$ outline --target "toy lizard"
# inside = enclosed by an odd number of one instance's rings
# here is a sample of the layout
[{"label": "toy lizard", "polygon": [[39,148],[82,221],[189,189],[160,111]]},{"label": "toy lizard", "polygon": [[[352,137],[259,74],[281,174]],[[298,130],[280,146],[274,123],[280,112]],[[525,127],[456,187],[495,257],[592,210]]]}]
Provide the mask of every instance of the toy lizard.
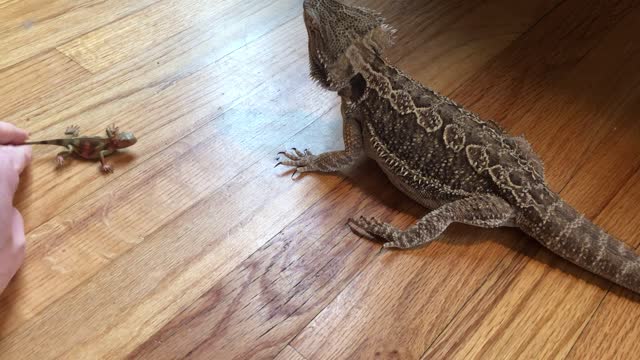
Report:
[{"label": "toy lizard", "polygon": [[106,129],[106,136],[83,137],[79,136],[79,126],[70,126],[65,132],[66,138],[38,141],[25,142],[24,145],[53,145],[65,147],[67,149],[61,152],[57,155],[56,160],[58,167],[64,166],[66,159],[71,155],[75,155],[81,158],[91,160],[95,160],[99,159],[101,163],[101,170],[106,173],[113,173],[113,167],[105,162],[105,157],[112,154],[118,150],[132,146],[137,142],[136,137],[130,132],[119,132],[118,128],[113,125]]}]

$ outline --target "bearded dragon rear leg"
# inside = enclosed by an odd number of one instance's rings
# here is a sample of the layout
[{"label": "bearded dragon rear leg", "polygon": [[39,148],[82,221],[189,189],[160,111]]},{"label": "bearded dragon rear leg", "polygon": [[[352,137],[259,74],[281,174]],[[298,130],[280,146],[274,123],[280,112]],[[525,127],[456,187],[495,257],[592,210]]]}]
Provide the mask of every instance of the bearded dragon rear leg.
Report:
[{"label": "bearded dragon rear leg", "polygon": [[78,137],[79,135],[79,126],[75,125],[71,125],[73,126],[69,126],[65,131],[65,135],[66,135],[71,138]]},{"label": "bearded dragon rear leg", "polygon": [[413,248],[430,242],[438,238],[451,223],[458,222],[480,227],[491,228],[511,225],[515,215],[513,208],[504,200],[494,195],[478,195],[448,203],[430,212],[407,230],[402,231],[389,224],[380,222],[376,219],[367,219],[362,217],[358,220],[350,219],[349,224],[353,231],[359,234],[361,229],[370,237],[384,241],[384,248]]},{"label": "bearded dragon rear leg", "polygon": [[60,168],[64,166],[65,162],[65,161],[70,155],[74,153],[75,149],[73,145],[72,146],[71,144],[66,146],[66,150],[61,152],[57,154],[56,160],[57,168]]},{"label": "bearded dragon rear leg", "polygon": [[113,173],[113,167],[106,162],[105,157],[106,156],[110,155],[113,151],[105,150],[101,150],[99,156],[100,154],[101,170],[105,173]]}]

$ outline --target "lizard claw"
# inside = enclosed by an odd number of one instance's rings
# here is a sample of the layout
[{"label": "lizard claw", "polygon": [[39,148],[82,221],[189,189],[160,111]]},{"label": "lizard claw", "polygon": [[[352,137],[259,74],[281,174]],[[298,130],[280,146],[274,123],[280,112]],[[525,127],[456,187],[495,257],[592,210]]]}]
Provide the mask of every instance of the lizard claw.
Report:
[{"label": "lizard claw", "polygon": [[64,166],[65,162],[65,160],[63,156],[57,156],[56,159],[56,168],[62,168]]},{"label": "lizard claw", "polygon": [[284,156],[286,159],[280,161],[274,166],[276,167],[280,165],[290,166],[295,168],[295,170],[291,176],[293,178],[298,174],[316,170],[314,162],[317,156],[313,154],[308,150],[301,151],[296,148],[292,148],[291,151],[282,151],[277,154]]},{"label": "lizard claw", "polygon": [[109,173],[113,173],[113,169],[111,165],[107,164],[103,164],[101,168],[103,172],[109,174]]}]

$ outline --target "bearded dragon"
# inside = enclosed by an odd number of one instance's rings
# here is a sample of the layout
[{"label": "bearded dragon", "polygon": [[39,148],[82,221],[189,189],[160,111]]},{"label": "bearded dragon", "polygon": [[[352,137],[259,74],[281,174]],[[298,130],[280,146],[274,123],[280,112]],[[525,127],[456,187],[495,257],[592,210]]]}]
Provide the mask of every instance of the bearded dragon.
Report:
[{"label": "bearded dragon", "polygon": [[136,137],[130,132],[119,132],[118,128],[113,125],[106,129],[106,136],[82,137],[79,136],[79,126],[72,126],[66,129],[65,134],[67,138],[38,141],[25,142],[24,145],[53,145],[65,147],[67,149],[57,154],[56,161],[58,167],[64,166],[66,159],[71,155],[75,155],[81,158],[91,160],[95,160],[99,159],[101,163],[101,170],[106,173],[113,173],[113,167],[107,163],[104,157],[112,154],[118,150],[133,146],[137,141]]},{"label": "bearded dragon", "polygon": [[384,242],[384,247],[406,249],[426,244],[438,238],[450,224],[455,222],[486,228],[517,227],[557,255],[587,270],[640,294],[640,258],[634,251],[583,216],[549,188],[544,177],[543,164],[524,138],[511,136],[493,121],[482,119],[450,99],[419,83],[388,63],[382,51],[391,45],[394,32],[379,13],[365,8],[347,6],[335,0],[304,0],[304,19],[308,35],[310,76],[324,88],[337,93],[342,101],[344,150],[328,152],[316,155],[309,151],[284,151],[279,154],[285,157],[279,164],[296,168],[296,173],[337,171],[351,165],[363,154],[375,160],[394,185],[414,200],[432,210],[405,231],[373,218],[348,219],[352,231]]}]

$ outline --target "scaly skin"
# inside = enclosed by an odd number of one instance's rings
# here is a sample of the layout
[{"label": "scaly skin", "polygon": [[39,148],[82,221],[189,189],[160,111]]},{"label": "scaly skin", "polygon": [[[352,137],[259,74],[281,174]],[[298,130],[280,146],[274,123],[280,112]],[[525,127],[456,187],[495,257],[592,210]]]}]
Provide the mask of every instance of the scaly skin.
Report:
[{"label": "scaly skin", "polygon": [[351,165],[363,154],[375,160],[396,187],[432,211],[406,230],[401,230],[375,219],[350,219],[350,225],[355,232],[384,241],[384,247],[408,249],[428,243],[439,237],[449,224],[456,222],[487,228],[516,226],[558,255],[588,270],[640,294],[640,257],[622,242],[612,237],[576,211],[548,187],[545,181],[542,162],[523,138],[510,136],[492,121],[482,119],[451,100],[420,84],[389,64],[381,53],[390,45],[393,31],[376,12],[366,9],[347,6],[335,0],[304,0],[304,17],[309,37],[310,70],[312,78],[325,88],[338,93],[342,99],[345,150],[315,155],[307,150],[280,153],[285,157],[279,164],[294,167],[298,173],[338,171]]},{"label": "scaly skin", "polygon": [[24,144],[36,145],[40,144],[61,146],[67,148],[56,156],[56,160],[58,167],[64,166],[66,159],[71,155],[75,155],[82,158],[90,160],[100,160],[101,164],[101,170],[106,173],[112,173],[114,168],[106,162],[105,157],[112,154],[118,150],[133,146],[137,141],[136,137],[130,132],[120,132],[117,127],[111,126],[106,129],[106,137],[97,136],[93,137],[79,137],[79,128],[76,126],[70,126],[65,132],[68,138],[28,142]]}]

